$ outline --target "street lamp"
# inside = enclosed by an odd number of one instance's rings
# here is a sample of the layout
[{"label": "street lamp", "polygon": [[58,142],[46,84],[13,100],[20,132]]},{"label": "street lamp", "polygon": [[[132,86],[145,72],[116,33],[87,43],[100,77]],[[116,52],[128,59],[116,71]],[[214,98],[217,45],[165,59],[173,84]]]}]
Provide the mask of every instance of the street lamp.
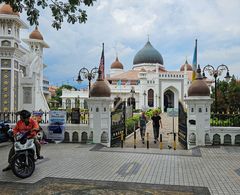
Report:
[{"label": "street lamp", "polygon": [[219,65],[216,69],[211,65],[207,64],[209,65],[207,65],[203,68],[203,79],[204,79],[208,78],[205,76],[205,72],[204,71],[206,71],[210,74],[209,75],[214,77],[215,83],[215,94],[214,92],[215,98],[215,112],[217,112],[217,77],[221,76],[223,71],[227,70],[226,76],[224,77],[227,83],[229,81],[231,77],[229,73],[229,70],[227,66],[223,64]]},{"label": "street lamp", "polygon": [[134,87],[132,87],[130,91],[131,95],[130,101],[131,99],[130,103],[132,106],[133,107],[132,103],[134,102],[132,102],[134,97],[135,91]]},{"label": "street lamp", "polygon": [[95,77],[98,72],[98,68],[94,67],[93,69],[89,70],[86,68],[84,67],[80,69],[78,75],[78,77],[76,81],[79,83],[81,83],[84,79],[88,79],[89,83],[88,86],[89,84],[89,98],[90,96],[91,80],[95,78]]},{"label": "street lamp", "polygon": [[159,108],[161,108],[160,95],[158,96],[159,102],[158,100],[159,104]]}]

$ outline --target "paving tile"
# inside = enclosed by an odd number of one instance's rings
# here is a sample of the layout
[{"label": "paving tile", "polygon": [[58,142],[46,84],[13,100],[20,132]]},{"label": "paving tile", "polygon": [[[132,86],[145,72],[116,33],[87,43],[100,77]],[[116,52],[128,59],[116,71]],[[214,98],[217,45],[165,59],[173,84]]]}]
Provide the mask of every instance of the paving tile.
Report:
[{"label": "paving tile", "polygon": [[[201,156],[192,156],[192,151],[183,151],[176,153],[172,150],[165,150],[163,155],[160,150],[152,149],[148,152],[141,153],[141,150],[133,151],[135,149],[127,148],[123,150],[116,148],[105,148],[99,145],[94,146],[90,145],[81,147],[79,144],[48,144],[43,146],[42,152],[46,159],[37,162],[36,169],[32,177],[22,180],[16,177],[10,172],[0,172],[0,181],[24,183],[35,183],[47,177],[60,178],[84,179],[93,180],[114,182],[114,181],[130,183],[139,183],[158,184],[170,186],[191,186],[208,188],[211,194],[240,194],[240,177],[238,174],[240,167],[240,155],[236,155],[236,152],[229,152],[229,148],[222,147],[214,148],[197,148],[201,152]],[[7,156],[10,146],[0,147],[0,169],[4,168],[7,164]],[[240,151],[240,148],[235,147]]]}]

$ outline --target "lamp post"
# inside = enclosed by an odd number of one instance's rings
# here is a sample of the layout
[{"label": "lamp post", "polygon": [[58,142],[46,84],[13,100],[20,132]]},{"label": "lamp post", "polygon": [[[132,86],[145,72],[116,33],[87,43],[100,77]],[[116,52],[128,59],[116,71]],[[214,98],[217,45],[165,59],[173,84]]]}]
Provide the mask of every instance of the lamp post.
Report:
[{"label": "lamp post", "polygon": [[146,94],[147,96],[145,89],[143,93],[144,99],[144,110],[146,107]]},{"label": "lamp post", "polygon": [[158,101],[157,97],[158,97],[156,93],[155,96],[156,108],[158,107]]},{"label": "lamp post", "polygon": [[161,108],[160,95],[158,96],[159,102],[158,100],[159,104],[159,108]]},{"label": "lamp post", "polygon": [[132,101],[134,97],[135,91],[134,87],[132,87],[130,91],[131,95],[130,101],[131,99],[130,103],[132,106],[133,108]]},{"label": "lamp post", "polygon": [[217,78],[222,75],[222,72],[226,70],[227,72],[225,77],[224,77],[227,82],[229,81],[231,77],[229,73],[229,70],[227,66],[223,64],[219,65],[216,69],[211,65],[207,64],[209,65],[206,65],[203,69],[203,78],[206,79],[207,77],[205,76],[205,72],[206,70],[209,74],[209,75],[214,77],[215,83],[215,89],[214,93],[215,99],[215,112],[217,112]]},{"label": "lamp post", "polygon": [[79,83],[81,83],[84,79],[88,79],[89,91],[89,98],[90,96],[91,80],[95,78],[95,77],[98,72],[98,68],[95,67],[90,70],[88,70],[88,69],[84,67],[80,69],[78,75],[78,77],[76,81]]}]

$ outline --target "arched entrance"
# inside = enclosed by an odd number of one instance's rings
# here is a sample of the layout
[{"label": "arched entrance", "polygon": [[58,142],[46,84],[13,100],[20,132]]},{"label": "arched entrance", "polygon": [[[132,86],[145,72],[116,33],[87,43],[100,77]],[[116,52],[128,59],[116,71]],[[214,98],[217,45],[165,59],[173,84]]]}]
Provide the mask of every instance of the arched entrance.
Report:
[{"label": "arched entrance", "polygon": [[150,107],[154,107],[154,93],[153,89],[149,89],[148,92],[148,106]]},{"label": "arched entrance", "polygon": [[127,99],[127,104],[128,106],[132,105],[132,108],[135,109],[136,105],[136,103],[135,98],[131,97]]},{"label": "arched entrance", "polygon": [[174,108],[174,93],[170,90],[168,89],[164,94],[164,112],[168,111],[167,110],[167,108]]}]

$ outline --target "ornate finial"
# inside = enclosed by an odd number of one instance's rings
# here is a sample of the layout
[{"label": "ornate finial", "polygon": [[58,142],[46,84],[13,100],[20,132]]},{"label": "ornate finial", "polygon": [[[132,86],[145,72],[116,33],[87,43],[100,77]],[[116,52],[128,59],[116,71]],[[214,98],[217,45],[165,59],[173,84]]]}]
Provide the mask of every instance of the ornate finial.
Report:
[{"label": "ornate finial", "polygon": [[147,34],[148,38],[148,43],[149,41],[149,36],[151,35]]},{"label": "ornate finial", "polygon": [[116,61],[118,58],[118,53],[116,43],[115,46],[113,48],[115,49],[116,55]]},{"label": "ornate finial", "polygon": [[196,76],[196,80],[202,80],[201,69],[199,63],[198,66],[196,73],[197,72]]}]

